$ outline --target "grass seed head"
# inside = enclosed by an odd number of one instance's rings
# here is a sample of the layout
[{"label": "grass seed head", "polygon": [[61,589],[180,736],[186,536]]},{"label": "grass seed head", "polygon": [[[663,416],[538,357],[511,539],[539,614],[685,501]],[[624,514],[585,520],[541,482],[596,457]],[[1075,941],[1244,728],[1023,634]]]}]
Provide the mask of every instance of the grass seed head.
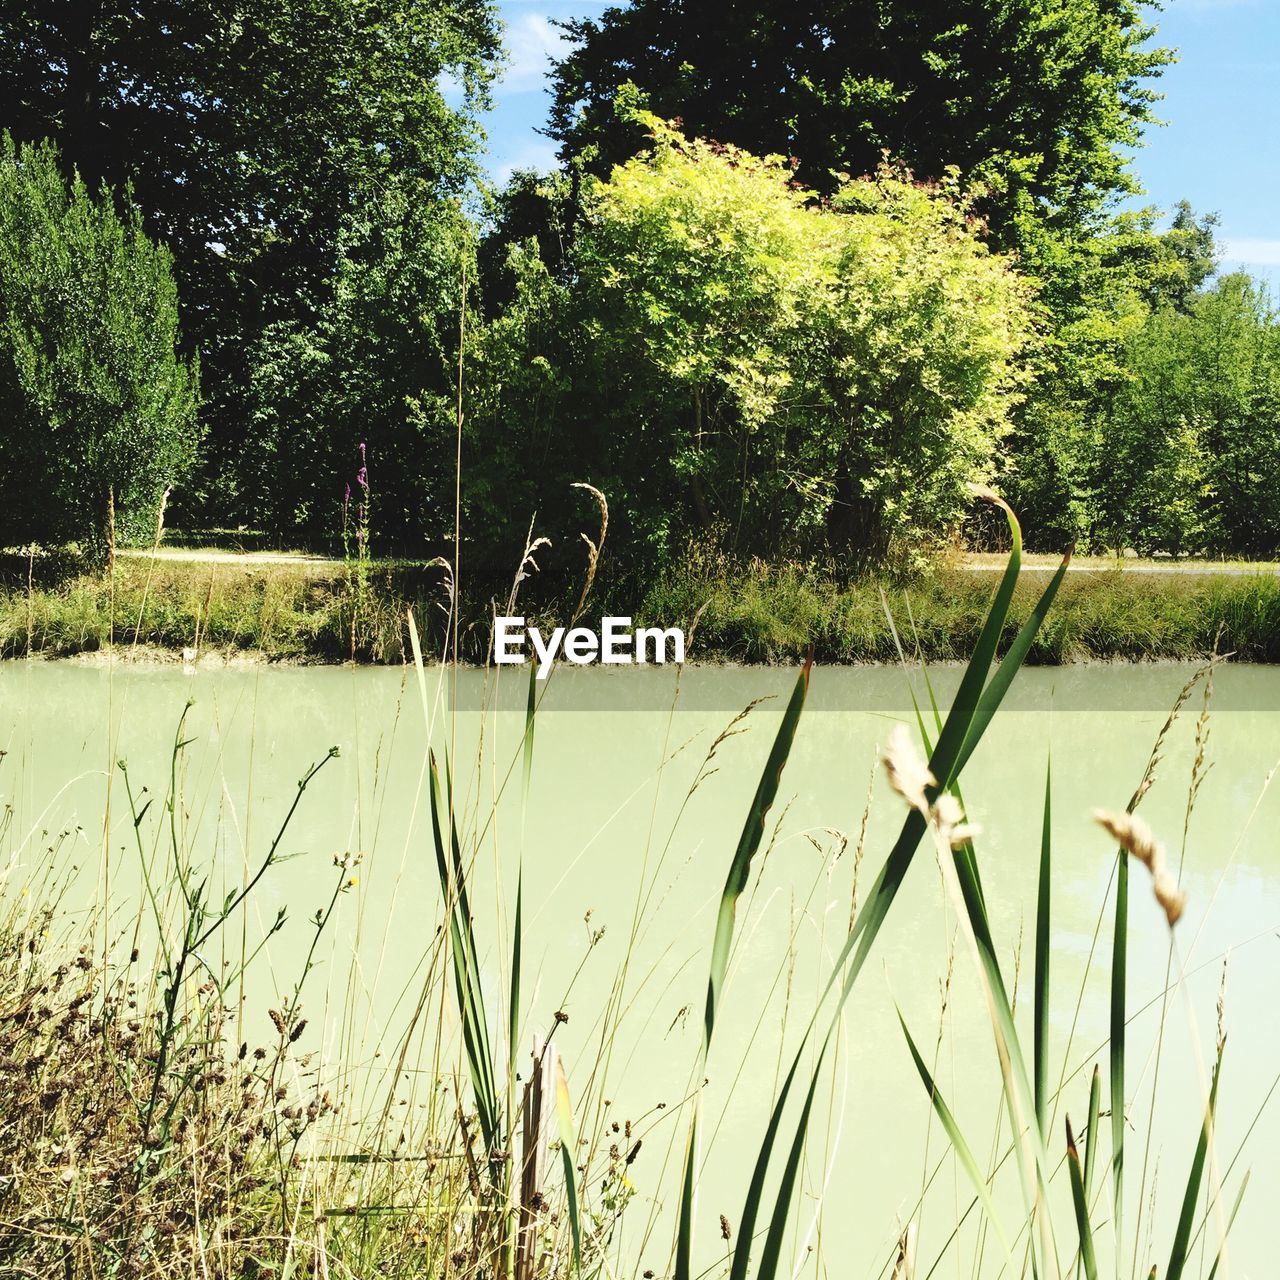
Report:
[{"label": "grass seed head", "polygon": [[883,761],[890,785],[913,808],[927,815],[929,811],[929,804],[926,793],[927,788],[936,785],[936,780],[915,746],[905,725],[899,723],[890,734],[883,756]]},{"label": "grass seed head", "polygon": [[1154,896],[1165,913],[1169,926],[1173,927],[1182,916],[1186,903],[1186,896],[1168,870],[1165,850],[1144,820],[1130,812],[1120,813],[1099,809],[1093,812],[1093,817],[1128,853],[1146,866],[1151,874]]}]

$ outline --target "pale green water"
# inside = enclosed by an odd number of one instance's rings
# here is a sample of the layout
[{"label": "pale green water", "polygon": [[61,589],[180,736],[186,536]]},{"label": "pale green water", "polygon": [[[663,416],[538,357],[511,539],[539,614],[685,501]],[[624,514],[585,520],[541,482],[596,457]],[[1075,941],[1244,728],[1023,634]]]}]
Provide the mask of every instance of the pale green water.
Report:
[{"label": "pale green water", "polygon": [[[250,1032],[264,1039],[274,984],[289,985],[310,935],[307,917],[329,899],[334,851],[363,849],[359,888],[342,900],[334,946],[305,997],[319,1046],[333,1054],[347,1020],[366,1055],[392,1042],[440,913],[421,767],[427,737],[416,687],[400,671],[296,668],[204,671],[10,663],[0,669],[0,792],[14,810],[9,839],[18,881],[54,833],[67,827],[82,873],[68,910],[83,910],[105,878],[120,919],[136,906],[137,872],[120,778],[111,786],[110,862],[102,854],[109,763],[125,757],[133,782],[163,792],[176,720],[191,697],[188,798],[202,854],[234,883],[274,831],[304,769],[334,743],[343,749],[306,796],[285,847],[301,856],[273,870],[254,901],[261,922],[288,904],[291,921],[272,944],[245,1009]],[[556,1032],[572,1087],[586,1094],[598,1012],[620,966],[640,885],[653,887],[631,962],[627,1014],[603,1089],[615,1117],[649,1116],[621,1246],[627,1275],[666,1266],[667,1231],[640,1245],[652,1202],[672,1197],[683,1121],[676,1115],[696,1054],[711,932],[725,870],[781,708],[779,698],[756,709],[724,745],[673,831],[674,816],[715,736],[753,697],[790,690],[792,672],[690,667],[672,714],[673,672],[570,671],[553,678],[538,718],[533,799],[524,830],[527,1029],[544,1030],[559,1007],[571,1020]],[[774,815],[785,812],[765,869],[743,910],[704,1101],[710,1145],[698,1227],[710,1250],[721,1211],[735,1223],[781,1062],[784,1068],[849,920],[853,849],[833,862],[831,828],[856,836],[877,751],[895,720],[912,718],[904,675],[888,669],[819,670]],[[1190,897],[1173,969],[1192,973],[1171,1004],[1150,1165],[1157,1174],[1156,1237],[1161,1275],[1199,1120],[1201,1087],[1185,1004],[1195,1007],[1201,1055],[1211,1053],[1221,956],[1230,951],[1226,1007],[1229,1034],[1217,1147],[1224,1172],[1280,1069],[1275,980],[1280,970],[1280,796],[1262,790],[1280,755],[1280,670],[1239,667],[1219,672],[1210,750],[1213,763],[1192,823],[1185,874]],[[1056,1078],[1112,863],[1111,848],[1087,817],[1093,805],[1123,808],[1187,669],[1169,667],[1027,670],[965,774],[969,813],[985,827],[978,848],[995,928],[1012,975],[1021,930],[1026,929],[1020,1008],[1026,1010],[1046,751],[1054,757],[1055,921],[1052,980]],[[920,1192],[930,1111],[892,1011],[896,999],[923,1048],[932,1054],[950,931],[936,867],[923,849],[848,1009],[841,1051],[811,1148],[794,1251],[806,1274],[877,1276]],[[991,1148],[999,1078],[991,1035],[967,953],[959,947],[937,1076],[982,1161]],[[1274,1275],[1269,1212],[1280,1184],[1280,1105],[1265,1110],[1227,1186],[1229,1202],[1244,1167],[1254,1170],[1223,1275]],[[478,855],[473,906],[495,1007],[505,979],[494,941],[504,938],[520,839],[518,769]],[[484,811],[520,747],[523,686],[511,680],[499,710],[485,713],[482,767],[459,767],[459,789]],[[1132,904],[1130,1007],[1135,1013],[1162,989],[1168,931],[1136,868]],[[1198,697],[1177,726],[1144,813],[1177,857]],[[1156,1020],[1150,1011],[1131,1027],[1128,1222],[1136,1222]],[[1105,1061],[1110,911],[1069,1050],[1072,1069]],[[923,1276],[970,1196],[963,1174],[945,1166],[921,1218]],[[463,675],[456,718],[438,710],[433,742],[474,763],[482,721],[478,674]],[[901,821],[901,808],[877,773],[862,875],[864,895]],[[1088,1083],[1083,1071],[1063,1094],[1077,1128],[1084,1122]],[[935,1274],[974,1275],[971,1234]],[[930,1169],[944,1148],[936,1123],[928,1140]],[[825,1215],[809,1233],[824,1181]],[[937,673],[944,702],[957,676]],[[997,1275],[992,1244],[981,1274]]]}]

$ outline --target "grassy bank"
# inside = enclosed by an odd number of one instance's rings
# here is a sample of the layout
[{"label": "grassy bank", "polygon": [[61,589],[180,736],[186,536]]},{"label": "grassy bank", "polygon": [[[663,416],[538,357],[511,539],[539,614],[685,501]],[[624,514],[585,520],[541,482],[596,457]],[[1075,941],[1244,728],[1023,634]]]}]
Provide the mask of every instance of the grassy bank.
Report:
[{"label": "grassy bank", "polygon": [[[444,575],[438,567],[374,561],[359,579],[341,562],[317,558],[208,553],[209,559],[122,557],[113,573],[27,572],[27,565],[11,564],[0,585],[0,655],[69,656],[119,646],[225,656],[252,654],[271,660],[401,663],[409,651],[403,616],[409,606],[428,635],[444,623]],[[758,663],[795,661],[813,644],[820,663],[894,662],[897,653],[880,594],[883,590],[895,617],[929,661],[959,660],[973,649],[996,577],[986,566],[943,565],[907,584],[852,580],[827,570],[756,562],[745,566],[695,565],[668,571],[636,601],[634,592],[603,583],[595,612],[633,614],[644,624],[686,625],[700,612],[691,653],[696,660]],[[1108,566],[1104,563],[1067,575],[1054,612],[1037,635],[1027,661],[1048,664],[1087,660],[1189,660],[1208,654],[1221,630],[1221,647],[1244,661],[1280,662],[1280,575],[1260,568],[1218,572]],[[1037,565],[1023,572],[1001,643],[1006,645],[1027,616],[1046,578]],[[472,626],[462,634],[464,656],[481,661],[488,647],[487,606],[471,604]],[[562,618],[568,607],[546,609],[546,616]]]},{"label": "grassy bank", "polygon": [[0,652],[4,657],[76,655],[122,646],[211,655],[255,654],[273,660],[351,661],[398,663],[405,658],[404,609],[410,603],[428,623],[442,600],[439,570],[388,562],[369,565],[360,581],[340,562],[316,558],[210,553],[206,559],[122,555],[112,572],[68,572],[55,566],[27,575],[25,566],[10,563],[0,583]]},{"label": "grassy bank", "polygon": [[[1280,576],[1264,572],[1220,573],[1140,572],[1113,568],[1067,574],[1052,613],[1038,633],[1026,660],[1044,665],[1087,660],[1188,660],[1209,654],[1221,629],[1221,648],[1248,662],[1280,662]],[[770,662],[798,658],[812,642],[820,663],[891,662],[897,657],[878,582],[843,582],[833,575],[787,566],[756,565],[741,573],[721,572],[671,576],[648,594],[642,612],[652,619],[689,618],[703,605],[694,653],[749,662]],[[882,588],[907,645],[917,641],[921,655],[929,661],[958,660],[970,654],[976,641],[996,578],[989,571],[952,566],[940,568],[908,585],[886,584]],[[1015,592],[1000,644],[1003,651],[1027,618],[1047,579],[1045,571],[1025,570]]]}]

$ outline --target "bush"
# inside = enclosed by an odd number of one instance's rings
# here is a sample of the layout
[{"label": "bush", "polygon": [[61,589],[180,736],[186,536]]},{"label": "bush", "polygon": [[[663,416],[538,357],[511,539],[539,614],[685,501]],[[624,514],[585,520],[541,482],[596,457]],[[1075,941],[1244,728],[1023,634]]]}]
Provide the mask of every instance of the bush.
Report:
[{"label": "bush", "polygon": [[0,538],[12,543],[76,541],[101,554],[114,534],[138,539],[154,529],[162,494],[180,481],[194,459],[197,441],[197,367],[178,355],[178,310],[169,254],[146,239],[136,209],[118,215],[106,189],[95,199],[78,178],[65,182],[52,145],[17,146],[6,133],[0,143],[0,406],[0,461],[11,481],[0,519]]},{"label": "bush", "polygon": [[1266,292],[1246,276],[1233,273],[1192,299],[1184,312],[1169,307],[1154,312],[1130,342],[1131,379],[1117,399],[1106,431],[1107,451],[1116,465],[1106,503],[1113,513],[1113,542],[1175,555],[1205,550],[1270,557],[1280,551],[1280,447],[1274,426],[1280,414],[1280,325]]},{"label": "bush", "polygon": [[[787,161],[681,137],[670,125],[645,116],[655,140],[650,152],[616,168],[607,182],[587,181],[564,272],[558,278],[538,269],[538,246],[531,240],[514,255],[516,296],[487,332],[476,367],[480,429],[499,452],[538,463],[542,489],[506,517],[523,534],[534,508],[558,543],[566,531],[545,518],[569,480],[588,479],[610,495],[615,555],[653,565],[691,537],[736,555],[830,554],[862,566],[949,535],[967,504],[966,482],[987,479],[1022,383],[1018,360],[1033,336],[1031,292],[1007,259],[986,251],[968,201],[956,187],[916,184],[903,172],[841,182],[834,198],[822,202],[798,185]],[[506,496],[532,488],[523,474],[486,486]],[[523,432],[511,411],[521,405],[537,415],[536,427]]]}]

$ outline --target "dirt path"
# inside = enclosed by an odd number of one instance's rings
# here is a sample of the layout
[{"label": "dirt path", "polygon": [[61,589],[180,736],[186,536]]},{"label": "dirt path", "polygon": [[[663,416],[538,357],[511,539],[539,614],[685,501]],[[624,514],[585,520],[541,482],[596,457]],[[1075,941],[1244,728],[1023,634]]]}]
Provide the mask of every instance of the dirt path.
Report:
[{"label": "dirt path", "polygon": [[157,550],[145,549],[125,549],[117,552],[118,557],[145,560],[154,556],[157,560],[184,563],[304,566],[338,566],[344,563],[336,558],[302,553],[263,551],[237,551],[215,548],[190,548],[162,547]]}]

